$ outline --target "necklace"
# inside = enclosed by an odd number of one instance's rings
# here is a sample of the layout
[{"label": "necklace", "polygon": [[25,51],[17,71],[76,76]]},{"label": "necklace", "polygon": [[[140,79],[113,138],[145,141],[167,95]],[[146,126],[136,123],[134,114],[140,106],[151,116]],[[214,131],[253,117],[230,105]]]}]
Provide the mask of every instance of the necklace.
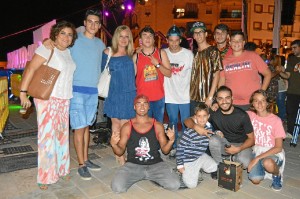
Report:
[{"label": "necklace", "polygon": [[153,53],[148,54],[148,55],[143,52],[145,51],[141,50],[141,51],[144,56],[149,56],[153,55],[156,49],[155,47],[152,52]]}]

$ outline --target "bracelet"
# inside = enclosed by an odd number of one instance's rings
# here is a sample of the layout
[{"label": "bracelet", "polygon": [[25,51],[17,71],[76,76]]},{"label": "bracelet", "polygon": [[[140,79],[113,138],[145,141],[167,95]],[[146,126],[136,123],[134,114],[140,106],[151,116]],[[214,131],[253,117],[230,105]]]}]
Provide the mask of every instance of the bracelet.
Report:
[{"label": "bracelet", "polygon": [[20,92],[27,93],[29,91],[25,90],[20,90]]}]

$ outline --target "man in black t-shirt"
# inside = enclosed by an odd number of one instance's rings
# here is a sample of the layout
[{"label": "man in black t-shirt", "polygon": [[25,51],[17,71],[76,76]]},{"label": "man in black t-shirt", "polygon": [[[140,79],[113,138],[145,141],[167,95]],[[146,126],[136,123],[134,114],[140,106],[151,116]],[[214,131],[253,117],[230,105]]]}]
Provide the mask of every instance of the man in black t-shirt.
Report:
[{"label": "man in black t-shirt", "polygon": [[233,106],[232,103],[233,99],[231,89],[225,86],[221,86],[218,90],[216,96],[216,100],[218,104],[219,108],[216,112],[211,112],[210,121],[217,133],[213,136],[209,136],[209,134],[213,134],[213,132],[206,130],[202,128],[198,125],[194,123],[192,119],[188,118],[185,122],[185,124],[188,128],[192,128],[196,130],[200,135],[205,135],[210,137],[209,146],[212,157],[218,162],[222,162],[222,155],[234,155],[234,160],[243,164],[243,168],[246,169],[251,159],[252,153],[251,147],[254,145],[254,137],[253,128],[249,117],[247,113],[241,109]]}]

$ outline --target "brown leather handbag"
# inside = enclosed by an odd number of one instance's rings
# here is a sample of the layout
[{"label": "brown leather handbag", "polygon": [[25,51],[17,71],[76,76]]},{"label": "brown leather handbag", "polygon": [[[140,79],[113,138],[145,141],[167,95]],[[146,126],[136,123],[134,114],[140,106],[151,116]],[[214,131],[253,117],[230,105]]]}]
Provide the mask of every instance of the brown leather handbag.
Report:
[{"label": "brown leather handbag", "polygon": [[[29,84],[27,93],[31,96],[38,99],[47,100],[49,99],[55,84],[60,73],[60,71],[49,66],[48,65],[48,64],[52,57],[54,50],[52,50],[50,55],[46,64],[42,64],[34,73],[33,77],[30,83]],[[26,66],[25,69],[24,73],[26,73]]]}]

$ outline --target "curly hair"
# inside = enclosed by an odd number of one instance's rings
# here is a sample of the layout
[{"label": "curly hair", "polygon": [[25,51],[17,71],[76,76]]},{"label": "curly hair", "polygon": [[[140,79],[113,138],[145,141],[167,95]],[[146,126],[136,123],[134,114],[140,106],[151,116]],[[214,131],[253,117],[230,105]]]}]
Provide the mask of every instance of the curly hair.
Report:
[{"label": "curly hair", "polygon": [[260,94],[263,95],[266,100],[267,104],[267,108],[266,106],[267,112],[271,113],[272,111],[272,107],[271,105],[272,101],[270,97],[268,97],[267,92],[264,90],[260,89],[255,91],[254,91],[251,96],[249,101],[250,103],[250,111],[252,111],[256,113],[256,111],[253,105],[254,97],[256,94]]},{"label": "curly hair", "polygon": [[72,30],[73,34],[72,41],[69,47],[73,46],[78,36],[76,30],[75,25],[73,23],[65,21],[61,21],[59,22],[58,22],[54,25],[51,27],[50,35],[50,39],[53,41],[55,41],[57,36],[58,36],[62,29],[67,28],[73,29]]}]

